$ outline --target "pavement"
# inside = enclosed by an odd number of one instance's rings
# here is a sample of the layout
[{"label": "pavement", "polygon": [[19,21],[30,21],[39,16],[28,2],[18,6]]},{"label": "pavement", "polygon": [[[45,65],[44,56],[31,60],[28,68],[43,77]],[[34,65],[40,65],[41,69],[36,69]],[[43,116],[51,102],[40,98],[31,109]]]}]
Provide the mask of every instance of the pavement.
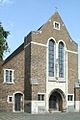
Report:
[{"label": "pavement", "polygon": [[31,115],[33,114],[23,113],[12,113],[4,112],[0,112],[0,120],[80,120],[80,113],[74,112],[76,113],[71,113],[73,112],[69,113],[71,112],[67,113],[66,112],[64,113],[58,113],[44,114],[39,114],[33,115],[35,114]]}]

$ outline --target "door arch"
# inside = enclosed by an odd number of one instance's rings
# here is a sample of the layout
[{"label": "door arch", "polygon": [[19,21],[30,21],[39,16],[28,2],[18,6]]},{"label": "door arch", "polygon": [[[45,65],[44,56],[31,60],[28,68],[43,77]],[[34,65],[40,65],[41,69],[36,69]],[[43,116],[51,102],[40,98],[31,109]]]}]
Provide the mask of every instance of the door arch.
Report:
[{"label": "door arch", "polygon": [[63,111],[64,107],[65,97],[63,93],[60,89],[56,89],[52,91],[49,98],[49,110],[52,111]]},{"label": "door arch", "polygon": [[24,99],[22,98],[24,97],[22,93],[18,93],[18,92],[14,94],[14,111],[17,112],[23,112],[24,111],[23,102]]}]

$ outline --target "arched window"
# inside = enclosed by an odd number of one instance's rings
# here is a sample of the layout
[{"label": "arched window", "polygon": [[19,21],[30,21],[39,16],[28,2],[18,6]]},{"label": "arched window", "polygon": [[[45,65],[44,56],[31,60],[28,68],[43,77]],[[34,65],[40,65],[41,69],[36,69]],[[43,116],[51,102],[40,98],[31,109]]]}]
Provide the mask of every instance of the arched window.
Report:
[{"label": "arched window", "polygon": [[64,46],[63,42],[61,42],[59,43],[58,52],[59,64],[59,77],[62,78],[64,77]]},{"label": "arched window", "polygon": [[49,42],[49,69],[48,73],[49,71],[49,76],[52,77],[54,77],[54,44],[55,44],[52,38]]}]

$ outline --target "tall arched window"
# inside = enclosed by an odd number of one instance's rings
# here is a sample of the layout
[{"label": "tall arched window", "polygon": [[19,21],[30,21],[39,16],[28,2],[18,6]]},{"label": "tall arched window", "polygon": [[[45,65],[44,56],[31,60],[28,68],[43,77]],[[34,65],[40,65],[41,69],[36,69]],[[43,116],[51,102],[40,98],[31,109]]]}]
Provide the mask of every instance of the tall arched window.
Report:
[{"label": "tall arched window", "polygon": [[64,46],[63,42],[61,42],[59,43],[58,52],[59,64],[59,77],[62,78],[64,77]]},{"label": "tall arched window", "polygon": [[50,77],[54,77],[54,44],[55,44],[52,38],[49,42],[49,75]]}]

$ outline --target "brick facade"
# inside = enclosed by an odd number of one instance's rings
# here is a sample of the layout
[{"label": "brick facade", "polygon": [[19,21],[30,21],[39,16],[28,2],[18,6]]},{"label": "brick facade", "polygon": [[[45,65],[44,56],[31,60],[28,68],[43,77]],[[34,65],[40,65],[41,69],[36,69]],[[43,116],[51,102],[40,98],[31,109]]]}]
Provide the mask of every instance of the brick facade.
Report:
[{"label": "brick facade", "polygon": [[[2,78],[0,78],[0,96],[1,94],[0,102],[1,100],[0,105],[0,109],[3,111],[13,111],[13,103],[9,103],[7,102],[8,96],[8,95],[12,96],[14,93],[18,91],[19,93],[19,91],[23,93],[24,93],[24,50],[22,51],[16,55],[14,56],[16,57],[10,58],[12,59],[6,62],[6,60],[4,64],[3,63]],[[13,69],[14,71],[14,77],[15,75],[14,79],[14,83],[10,84],[6,83],[4,83],[4,69]]]},{"label": "brick facade", "polygon": [[[68,96],[69,94],[73,96],[74,98],[74,83],[77,82],[78,78],[78,47],[76,43],[72,40],[66,28],[64,23],[61,18],[57,11],[55,14],[49,19],[47,23],[46,23],[42,26],[36,31],[31,32],[25,37],[24,42],[17,50],[13,52],[11,56],[9,56],[5,61],[4,60],[2,73],[0,77],[0,91],[1,89],[0,95],[1,93],[0,106],[1,110],[10,111],[14,111],[16,91],[21,93],[23,97],[22,97],[21,101],[23,101],[23,111],[25,111],[33,113],[45,112],[49,112],[51,110],[50,107],[51,102],[50,104],[51,97],[54,97],[55,93],[59,96],[55,96],[58,100],[56,103],[58,106],[57,110],[62,110],[60,111],[76,109],[72,107],[74,107],[74,100],[73,98],[72,105],[68,100]],[[54,78],[50,78],[48,75],[48,52],[49,46],[48,48],[50,38],[55,40],[55,63],[54,61],[55,74]],[[57,68],[57,72],[56,69],[56,61],[58,58],[58,45],[61,40],[64,44],[65,48],[64,57],[64,80],[58,77],[58,65]],[[3,75],[4,69],[13,69],[14,71],[14,84],[9,84],[3,83],[4,80]],[[60,25],[60,30],[58,30],[54,29],[53,21],[54,23],[54,21],[58,22]],[[8,95],[13,95],[13,102],[8,104],[7,99]],[[44,96],[44,100],[43,101],[39,101],[38,94]],[[60,102],[59,103],[59,98],[60,100]]]}]

